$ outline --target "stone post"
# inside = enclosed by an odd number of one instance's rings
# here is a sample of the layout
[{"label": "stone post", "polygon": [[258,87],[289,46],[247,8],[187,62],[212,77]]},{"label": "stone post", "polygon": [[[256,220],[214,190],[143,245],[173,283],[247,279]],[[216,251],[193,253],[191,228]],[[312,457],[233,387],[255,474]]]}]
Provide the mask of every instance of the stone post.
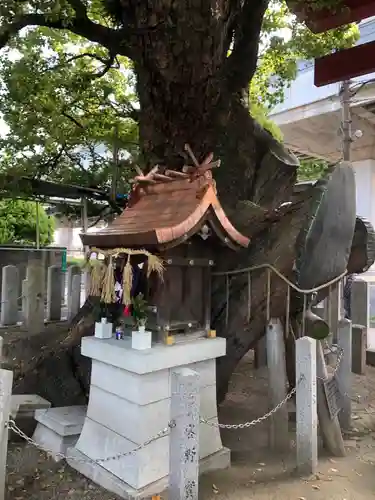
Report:
[{"label": "stone post", "polygon": [[67,281],[66,285],[69,293],[69,289],[72,289],[73,283],[73,277],[76,275],[81,275],[81,267],[77,265],[72,265],[68,267],[67,277]]},{"label": "stone post", "polygon": [[34,262],[28,265],[27,272],[26,315],[26,321],[25,321],[27,329],[31,332],[37,332],[42,330],[44,326],[44,297],[43,288],[44,282],[43,277],[44,275],[42,267],[38,262]]},{"label": "stone post", "polygon": [[[81,274],[73,274],[72,281],[68,281],[68,320],[71,320],[78,312],[80,308],[81,290]],[[71,283],[71,288],[69,288],[69,283]]]},{"label": "stone post", "polygon": [[47,321],[61,321],[62,294],[62,278],[61,267],[57,265],[52,266],[48,267],[47,286]]},{"label": "stone post", "polygon": [[369,295],[369,287],[367,282],[359,279],[355,279],[352,284],[351,295],[351,319],[352,323],[358,325],[363,325],[368,331],[370,318]]},{"label": "stone post", "polygon": [[4,349],[4,340],[2,336],[0,336],[0,369],[4,367],[5,366],[5,362]]},{"label": "stone post", "polygon": [[[285,351],[283,329],[281,323],[278,319],[271,319],[267,329],[266,339],[267,347],[268,384],[269,388],[269,405],[270,409],[274,408],[287,396],[287,381],[285,357]],[[288,407],[285,403],[281,408],[270,417],[270,427],[269,444],[272,449],[280,451],[287,451],[289,447],[288,422]]]},{"label": "stone post", "polygon": [[0,500],[5,500],[6,471],[8,438],[8,429],[7,422],[8,424],[11,408],[11,398],[12,392],[13,372],[8,370],[0,369],[0,446]]},{"label": "stone post", "polygon": [[349,430],[351,427],[351,401],[350,397],[351,389],[352,367],[352,324],[350,320],[346,319],[342,319],[339,323],[338,336],[338,348],[339,346],[338,354],[341,358],[340,364],[338,366],[336,374],[340,391],[342,395],[342,408],[338,415],[341,426],[344,430]]},{"label": "stone post", "polygon": [[307,337],[303,337],[296,340],[296,433],[297,455],[297,467],[299,472],[304,475],[314,474],[317,468],[318,462],[317,429],[318,428],[317,405],[316,370],[316,340]]},{"label": "stone post", "polygon": [[363,375],[365,374],[366,362],[367,340],[367,330],[365,326],[352,324],[352,372],[356,374]]},{"label": "stone post", "polygon": [[18,322],[18,317],[19,275],[17,267],[12,265],[2,267],[2,277],[1,300],[1,325],[5,326],[14,325]]},{"label": "stone post", "polygon": [[28,287],[28,283],[27,279],[23,279],[25,280],[22,280],[22,320],[24,324],[26,324],[27,310],[27,303]]},{"label": "stone post", "polygon": [[82,275],[83,276],[84,300],[84,301],[88,298],[89,294],[90,286],[90,272],[86,270],[85,270]]},{"label": "stone post", "polygon": [[199,430],[200,424],[199,420],[200,410],[199,373],[187,368],[180,368],[172,372],[171,417],[170,447],[169,450],[170,460],[169,483],[169,490],[168,494],[169,498],[177,500],[198,500],[199,456]]}]

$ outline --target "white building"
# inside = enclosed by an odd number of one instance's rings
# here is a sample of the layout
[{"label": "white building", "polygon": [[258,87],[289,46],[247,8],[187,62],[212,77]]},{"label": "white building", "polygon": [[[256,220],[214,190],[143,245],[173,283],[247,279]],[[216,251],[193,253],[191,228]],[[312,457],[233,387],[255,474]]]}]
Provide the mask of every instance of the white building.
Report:
[{"label": "white building", "polygon": [[[286,92],[284,102],[276,107],[270,116],[282,131],[286,145],[295,152],[315,158],[321,158],[333,162],[341,159],[342,137],[340,133],[341,121],[341,106],[339,93],[341,84],[334,84],[319,88],[314,86],[314,61],[310,62],[300,62],[297,78]],[[365,86],[358,85],[356,89],[357,93],[352,100],[352,132],[358,131],[358,138],[352,143],[352,161],[356,176],[357,190],[357,214],[365,217],[375,225],[375,73],[352,80],[353,84],[357,83],[368,82]],[[375,17],[359,24],[361,37],[358,43],[361,44],[375,40]]]},{"label": "white building", "polygon": [[[56,219],[56,226],[55,228],[53,246],[66,247],[68,256],[79,256],[83,255],[84,249],[80,236],[83,231],[83,228],[80,220],[76,221],[70,221],[66,219]],[[87,232],[94,232],[107,224],[101,221],[99,224],[91,228],[89,228]]]}]

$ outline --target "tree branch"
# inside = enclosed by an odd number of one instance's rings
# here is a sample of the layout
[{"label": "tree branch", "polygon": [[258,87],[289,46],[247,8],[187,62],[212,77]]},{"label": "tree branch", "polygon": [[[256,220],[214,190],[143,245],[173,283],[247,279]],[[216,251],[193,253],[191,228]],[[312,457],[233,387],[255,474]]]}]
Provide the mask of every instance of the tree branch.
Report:
[{"label": "tree branch", "polygon": [[118,109],[113,102],[109,101],[110,106],[114,111],[118,117],[123,118],[129,118],[135,121],[135,122],[139,122],[139,112],[140,111],[135,108],[129,103],[125,105],[122,105],[126,108],[124,110]]},{"label": "tree branch", "polygon": [[[103,58],[98,55],[93,53],[85,52],[86,53],[81,53],[77,55],[75,55],[65,60],[64,63],[67,64],[80,59],[87,57],[98,60],[100,62],[105,65],[107,65],[108,61],[108,59]],[[57,69],[58,66],[56,66],[51,69]]]},{"label": "tree branch", "polygon": [[[119,30],[113,29],[91,21],[84,12],[75,10],[77,16],[68,22],[62,19],[52,20],[46,15],[42,14],[25,14],[12,22],[4,26],[0,30],[0,48],[3,48],[10,40],[14,36],[25,27],[30,26],[43,26],[53,29],[64,30],[68,30],[91,41],[99,44],[109,49],[111,53],[117,53],[132,58],[133,53],[130,44],[126,45],[130,37],[130,32],[123,28]],[[78,0],[70,0],[72,3],[76,4]]]},{"label": "tree branch", "polygon": [[256,69],[258,54],[260,35],[263,18],[269,2],[269,0],[245,0],[241,12],[238,17],[239,21],[237,28],[234,32],[233,50],[226,63],[224,70],[228,86],[231,92],[238,92],[247,88]]},{"label": "tree branch", "polygon": [[63,111],[61,112],[62,116],[63,116],[71,121],[78,127],[84,130],[85,128],[81,123],[68,113],[65,111]]},{"label": "tree branch", "polygon": [[76,13],[77,15],[77,17],[87,17],[87,8],[85,4],[80,1],[82,0],[68,0],[69,5],[71,6]]},{"label": "tree branch", "polygon": [[112,68],[116,58],[115,54],[111,53],[110,53],[107,61],[102,61],[104,65],[104,66],[101,71],[98,71],[98,72],[91,75],[90,74],[90,78],[94,79],[103,77],[108,71]]},{"label": "tree branch", "polygon": [[[49,173],[58,166],[58,164],[60,160],[64,153],[66,153],[65,149],[66,147],[66,143],[62,144],[60,150],[51,158],[44,162],[39,164],[37,171],[37,172],[33,178],[40,178],[40,177]],[[25,159],[30,160],[30,156]]]},{"label": "tree branch", "polygon": [[[93,79],[100,78],[106,74],[113,67],[113,65],[117,60],[115,55],[110,53],[107,59],[96,54],[87,52],[70,57],[52,67],[48,67],[44,72],[56,71],[57,70],[63,68],[68,64],[74,61],[88,57],[96,60],[102,63],[104,66],[102,70],[96,73],[84,73],[89,79]],[[119,65],[116,69],[119,69]]]},{"label": "tree branch", "polygon": [[79,155],[75,155],[70,153],[71,152],[66,151],[66,156],[75,164],[79,167],[83,174],[84,173],[87,178],[90,174],[90,172],[86,169],[85,169],[80,160]]}]

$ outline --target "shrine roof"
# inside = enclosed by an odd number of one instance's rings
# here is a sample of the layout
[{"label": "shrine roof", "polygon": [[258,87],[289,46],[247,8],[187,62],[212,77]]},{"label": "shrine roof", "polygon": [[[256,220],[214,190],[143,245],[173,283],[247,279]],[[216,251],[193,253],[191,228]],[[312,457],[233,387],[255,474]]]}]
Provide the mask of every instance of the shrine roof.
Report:
[{"label": "shrine roof", "polygon": [[250,241],[247,237],[236,230],[227,217],[217,197],[215,182],[212,177],[211,169],[220,163],[212,161],[212,154],[202,164],[194,167],[185,167],[183,172],[165,169],[161,174],[156,167],[147,176],[140,172],[133,182],[133,189],[128,206],[109,226],[97,232],[92,232],[81,235],[82,244],[101,248],[138,247],[154,247],[163,248],[176,246],[188,239],[200,230],[204,224],[208,225],[224,244],[234,249],[248,246]]}]

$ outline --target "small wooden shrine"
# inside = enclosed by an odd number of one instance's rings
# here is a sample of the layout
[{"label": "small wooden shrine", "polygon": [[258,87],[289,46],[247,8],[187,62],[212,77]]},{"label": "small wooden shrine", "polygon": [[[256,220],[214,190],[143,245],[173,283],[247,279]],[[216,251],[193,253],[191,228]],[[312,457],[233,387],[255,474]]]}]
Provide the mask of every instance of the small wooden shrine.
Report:
[{"label": "small wooden shrine", "polygon": [[[199,165],[192,153],[196,165],[184,167],[182,171],[164,169],[161,174],[157,166],[146,175],[139,170],[132,182],[133,187],[128,206],[121,215],[108,226],[100,231],[81,235],[83,244],[89,246],[92,252],[105,255],[107,260],[107,269],[101,272],[101,276],[118,271],[123,275],[123,304],[128,305],[134,296],[141,293],[147,302],[147,328],[164,336],[183,334],[207,335],[210,331],[211,270],[215,263],[215,251],[223,245],[235,251],[248,246],[250,240],[235,229],[228,219],[218,199],[211,168],[219,166],[219,162],[212,162],[212,153]],[[114,280],[111,274],[109,282],[104,280],[97,291],[107,303],[114,299]]]}]

